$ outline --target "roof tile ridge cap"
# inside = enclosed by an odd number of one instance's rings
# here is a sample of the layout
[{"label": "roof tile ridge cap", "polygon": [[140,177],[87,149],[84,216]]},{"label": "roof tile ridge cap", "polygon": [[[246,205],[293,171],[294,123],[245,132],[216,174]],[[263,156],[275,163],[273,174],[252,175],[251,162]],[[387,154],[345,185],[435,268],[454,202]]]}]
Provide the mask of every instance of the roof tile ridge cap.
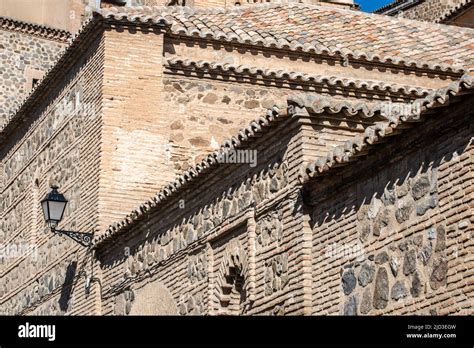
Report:
[{"label": "roof tile ridge cap", "polygon": [[[436,99],[451,94],[456,95],[458,90],[456,86],[460,89],[474,89],[474,76],[466,74],[463,77],[447,86],[434,90],[427,97],[416,99],[410,103],[413,105],[419,104],[420,108],[413,108],[413,112],[409,115],[394,116],[386,115],[388,122],[379,122],[367,128],[364,132],[363,136],[359,135],[350,140],[346,141],[346,145],[341,145],[328,151],[327,155],[319,157],[313,161],[304,168],[304,177],[299,177],[302,182],[332,168],[334,155],[342,151],[349,152],[348,157],[352,157],[355,152],[359,152],[368,144],[373,144],[377,137],[384,137],[387,133],[389,126],[393,131],[398,125],[411,119],[418,119],[424,111],[433,107],[437,101]],[[384,105],[391,105],[390,100],[376,105],[381,111]],[[447,99],[443,98],[443,105]]]},{"label": "roof tile ridge cap", "polygon": [[359,78],[334,75],[312,74],[301,71],[282,69],[263,68],[255,66],[250,66],[242,64],[230,64],[223,61],[215,60],[202,60],[198,61],[188,57],[174,55],[164,58],[165,64],[173,65],[178,64],[186,66],[193,66],[197,68],[202,68],[197,64],[200,62],[207,64],[209,69],[214,70],[222,70],[229,71],[224,66],[230,67],[238,73],[242,73],[242,68],[253,75],[261,75],[267,77],[274,75],[287,75],[289,80],[296,80],[300,79],[307,80],[311,79],[320,83],[326,82],[329,85],[333,86],[340,84],[346,87],[350,84],[357,85],[357,88],[365,88],[369,90],[389,88],[392,92],[399,92],[400,89],[406,94],[410,94],[414,91],[424,93],[428,93],[434,89],[418,86],[414,86],[396,83],[390,84],[380,80],[363,80]]},{"label": "roof tile ridge cap", "polygon": [[470,73],[465,73],[459,80],[459,82],[467,86],[469,86],[469,88],[473,88],[470,86],[474,86],[474,75],[468,74]]},{"label": "roof tile ridge cap", "polygon": [[186,6],[174,7],[176,6],[150,6],[128,7],[121,7],[113,6],[113,7],[94,9],[93,13],[106,18],[121,16],[129,17],[130,16],[152,16],[163,15],[161,16],[171,15],[186,14],[191,15],[195,13],[196,9],[192,7]]},{"label": "roof tile ridge cap", "polygon": [[[227,14],[231,14],[236,13],[236,14],[244,12],[257,12],[262,11],[267,9],[271,9],[283,7],[286,5],[279,3],[259,3],[257,4],[246,4],[239,6],[230,6],[224,9],[224,13]],[[203,10],[205,10],[204,7]]]},{"label": "roof tile ridge cap", "polygon": [[295,104],[301,108],[305,108],[317,114],[321,114],[326,112],[333,113],[347,112],[348,115],[353,115],[362,114],[363,117],[369,118],[375,116],[376,111],[380,111],[381,103],[373,104],[369,104],[365,102],[360,102],[354,103],[350,101],[337,99],[333,97],[314,93],[300,93],[288,97],[288,104]]},{"label": "roof tile ridge cap", "polygon": [[44,73],[42,78],[30,92],[26,95],[23,98],[18,105],[7,117],[4,123],[0,128],[0,135],[2,135],[7,127],[10,123],[15,117],[25,106],[34,96],[37,92],[43,88],[43,85],[53,72],[62,62],[67,56],[72,47],[77,43],[81,36],[85,34],[88,30],[90,25],[92,27],[97,22],[97,18],[91,17],[87,20],[86,20],[79,30],[68,40],[68,44],[59,51],[58,57],[48,70]]},{"label": "roof tile ridge cap", "polygon": [[431,92],[424,98],[417,99],[413,102],[419,101],[426,100],[430,98],[430,97],[434,97],[438,95],[440,95],[440,93],[445,93],[449,91],[453,91],[465,89],[470,89],[474,88],[474,76],[471,75],[466,73],[462,77],[455,81],[454,81],[447,85],[440,88],[436,89]]},{"label": "roof tile ridge cap", "polygon": [[[460,64],[449,64],[440,62],[415,60],[413,58],[400,56],[394,56],[390,55],[381,57],[377,54],[373,54],[359,51],[343,54],[337,50],[327,52],[331,56],[338,56],[343,57],[348,56],[352,59],[360,60],[366,62],[373,62],[377,61],[382,64],[388,64],[396,66],[408,67],[409,68],[413,67],[420,69],[427,69],[431,71],[439,71],[446,72],[451,71],[458,74],[468,71],[464,65]],[[230,38],[229,34],[221,38],[217,38],[215,32],[213,36],[215,40],[223,40],[227,42],[237,41],[238,43],[245,44],[251,43],[251,44],[259,47],[264,45],[255,43],[255,41],[246,39],[239,38],[235,40]],[[177,28],[172,25],[171,30],[174,34],[189,36],[195,36],[191,33],[185,27],[181,25]],[[282,45],[277,45],[277,47],[290,50],[291,51],[299,51],[299,49],[294,49],[289,45],[286,44],[286,39],[280,39],[285,43]],[[303,48],[301,52],[309,53],[322,54],[311,49]],[[200,31],[198,28],[196,31]]]},{"label": "roof tile ridge cap", "polygon": [[390,9],[399,4],[407,0],[395,0],[391,2],[380,7],[376,9],[369,13],[375,14],[379,14],[380,11],[384,11]]},{"label": "roof tile ridge cap", "polygon": [[[369,53],[362,51],[358,50],[347,53],[340,56],[346,56],[350,59],[360,60],[368,62],[373,62],[377,61],[383,64],[389,64],[397,66],[411,67],[415,67],[419,69],[427,69],[436,71],[439,70],[446,72],[450,70],[456,73],[464,73],[468,70],[464,65],[460,64],[452,64],[444,63],[436,61],[428,60],[423,60],[415,59],[411,57],[396,55],[388,55],[382,56],[377,53]],[[336,54],[339,52],[335,52]]]},{"label": "roof tile ridge cap", "polygon": [[[231,149],[238,147],[241,143],[235,145],[235,140],[241,137],[241,133],[251,128],[253,124],[259,124],[267,127],[269,123],[277,119],[281,116],[285,116],[285,114],[280,114],[278,107],[273,107],[272,109],[268,109],[266,115],[251,122],[248,127],[241,130],[238,135],[224,141],[220,147],[220,149],[213,152],[207,156],[199,163],[193,166],[167,184],[157,193],[151,198],[142,203],[134,209],[124,218],[109,225],[103,233],[94,239],[94,246],[97,246],[117,232],[128,226],[147,213],[159,203],[170,197],[182,187],[185,183],[190,181],[201,175],[212,166],[218,163],[218,158],[219,154],[224,155]],[[266,120],[266,125],[262,125],[262,119]]]},{"label": "roof tile ridge cap", "polygon": [[441,23],[437,20],[433,22],[419,21],[419,20],[403,17],[397,17],[387,16],[388,18],[404,23],[416,24],[424,29],[437,28],[441,28],[448,31],[455,32],[460,32],[474,30],[473,28],[472,28],[457,26]]}]

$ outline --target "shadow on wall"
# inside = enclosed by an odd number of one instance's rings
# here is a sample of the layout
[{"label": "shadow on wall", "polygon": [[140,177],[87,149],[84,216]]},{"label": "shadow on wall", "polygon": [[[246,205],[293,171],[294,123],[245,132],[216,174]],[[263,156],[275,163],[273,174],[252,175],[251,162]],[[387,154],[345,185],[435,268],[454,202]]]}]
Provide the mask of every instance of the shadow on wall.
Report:
[{"label": "shadow on wall", "polygon": [[[468,163],[460,161],[460,157],[468,151],[473,134],[473,126],[469,127],[469,115],[446,128],[440,117],[436,124],[425,125],[439,132],[420,134],[419,127],[408,131],[388,147],[379,147],[367,163],[334,170],[330,176],[315,180],[308,188],[313,208],[311,224],[316,258],[313,269],[314,274],[331,274],[339,278],[340,286],[332,291],[340,292],[342,301],[332,303],[340,309],[340,314],[348,315],[402,312],[407,313],[417,311],[411,304],[430,294],[446,291],[448,263],[463,254],[464,246],[459,240],[466,223],[462,218],[463,211],[457,208],[459,219],[446,219],[446,213],[440,213],[439,199],[446,200],[447,188],[461,185],[463,179],[459,179]],[[438,307],[428,306],[422,314],[438,314]],[[462,194],[458,196],[450,191],[451,200],[462,200]],[[432,144],[434,138],[439,140]]]},{"label": "shadow on wall", "polygon": [[[206,175],[199,176],[187,188],[164,204],[160,211],[156,209],[135,226],[124,231],[114,242],[101,247],[96,254],[100,262],[103,273],[119,271],[123,276],[117,279],[103,295],[105,297],[116,297],[114,313],[119,315],[132,313],[141,306],[134,304],[135,293],[141,282],[147,278],[156,279],[155,275],[161,272],[159,279],[164,282],[164,286],[171,289],[175,302],[180,309],[185,305],[184,313],[195,314],[204,312],[203,306],[206,298],[203,292],[195,293],[196,285],[207,281],[207,267],[201,267],[207,258],[194,262],[193,251],[187,247],[199,240],[203,241],[204,236],[233,218],[259,204],[265,199],[281,191],[288,183],[288,162],[284,160],[288,145],[297,129],[288,127],[290,120],[282,121],[270,136],[277,136],[280,140],[281,147],[259,148],[246,147],[244,151],[258,151],[259,157],[255,168],[246,163],[237,164],[231,162],[218,164],[221,168],[216,167]],[[180,277],[179,283],[174,276],[168,278],[162,275],[172,268],[173,273]],[[236,288],[240,288],[240,278],[229,280]],[[264,134],[259,143],[265,144]],[[176,268],[168,267],[175,263]],[[139,313],[145,313],[144,307]]]},{"label": "shadow on wall", "polygon": [[66,272],[66,276],[63,284],[61,290],[61,295],[59,299],[59,306],[62,311],[65,312],[68,310],[69,305],[73,287],[72,287],[75,276],[77,272],[77,262],[73,262],[68,265]]}]

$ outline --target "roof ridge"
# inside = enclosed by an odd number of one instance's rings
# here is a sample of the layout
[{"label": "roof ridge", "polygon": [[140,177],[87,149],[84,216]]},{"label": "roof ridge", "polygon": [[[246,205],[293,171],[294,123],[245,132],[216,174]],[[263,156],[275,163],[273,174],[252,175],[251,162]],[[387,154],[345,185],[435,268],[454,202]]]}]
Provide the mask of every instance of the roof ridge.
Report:
[{"label": "roof ridge", "polygon": [[[187,27],[180,17],[173,17],[173,13],[188,14],[192,17],[196,13],[194,9],[189,12],[175,9],[170,12],[157,12],[149,11],[141,12],[134,9],[123,10],[115,7],[113,11],[105,9],[95,13],[99,16],[111,20],[127,21],[132,23],[153,25],[159,23],[168,26],[171,34],[230,42],[235,42],[241,44],[247,44],[269,48],[274,48],[327,56],[337,59],[350,59],[376,64],[401,66],[405,68],[438,71],[446,73],[461,74],[467,70],[460,64],[439,63],[435,61],[424,61],[404,56],[366,52],[360,50],[352,51],[350,49],[337,47],[331,48],[319,43],[302,43],[295,39],[290,41],[284,38],[277,40],[271,37],[256,37],[245,33],[239,35],[233,31],[224,32],[220,29],[199,28],[194,25]],[[384,17],[377,15],[333,7],[317,5],[312,5],[311,8],[316,8],[324,12],[330,11],[347,12],[360,16],[373,16],[379,19]],[[267,3],[261,5],[261,9],[274,8],[288,8],[295,7],[302,8],[298,5],[288,5]],[[406,19],[391,18],[383,20],[400,22],[407,21],[420,27],[420,22]],[[442,24],[442,29],[454,32],[462,32],[465,28],[454,28]],[[421,26],[440,26],[441,24],[422,23]],[[254,6],[244,6],[241,12]],[[302,4],[308,7],[310,5]]]},{"label": "roof ridge", "polygon": [[413,94],[421,97],[427,95],[431,89],[398,84],[396,83],[390,84],[383,81],[369,80],[331,75],[313,74],[291,70],[282,69],[262,68],[241,64],[233,64],[224,62],[203,60],[195,60],[188,58],[175,56],[165,58],[165,63],[172,65],[182,65],[186,67],[194,67],[200,69],[218,70],[226,72],[232,70],[240,74],[247,73],[250,75],[260,75],[264,77],[271,77],[295,81],[299,80],[306,82],[324,83],[331,86],[341,85],[346,88],[351,87],[364,89],[374,91],[374,90],[387,91],[394,93],[401,93],[407,95]]},{"label": "roof ridge", "polygon": [[[412,1],[410,0],[395,0],[374,10],[373,9],[372,13],[380,14],[378,13],[391,9],[408,1]],[[413,0],[413,5],[419,4],[420,0],[415,0],[414,2]]]},{"label": "roof ridge", "polygon": [[[461,10],[468,5],[472,4],[474,0],[460,0],[460,2],[447,7],[445,11],[433,22],[423,21],[402,17],[404,16],[398,17],[391,16],[391,17],[399,19],[409,20],[413,20],[418,22],[427,24],[432,25],[446,25],[442,23],[442,22]],[[401,5],[408,0],[396,0],[375,10],[370,14],[383,15],[382,11],[383,12],[394,8],[398,5]],[[410,7],[415,6],[422,3],[422,1],[417,1],[419,2],[414,1]],[[473,28],[463,27],[459,27],[470,30],[473,30]]]},{"label": "roof ridge", "polygon": [[[335,167],[350,163],[352,158],[369,146],[376,144],[383,138],[392,134],[402,124],[410,122],[417,122],[424,112],[437,106],[437,104],[445,105],[448,103],[450,96],[456,96],[463,90],[474,90],[474,77],[466,73],[461,79],[445,87],[435,90],[424,98],[415,100],[410,104],[414,106],[411,113],[395,115],[388,115],[389,122],[380,122],[366,128],[363,135],[359,135],[350,140],[346,141],[344,145],[339,145],[328,151],[327,155],[318,158],[307,166],[299,180],[303,183],[315,177],[319,176]],[[375,112],[383,112],[383,104],[379,104],[368,110],[360,108],[361,111],[365,112],[369,115]],[[350,108],[344,105],[337,106],[343,108]],[[313,103],[309,103],[308,106],[314,108]],[[391,104],[384,103],[388,106]]]},{"label": "roof ridge", "polygon": [[[221,6],[205,7],[177,6],[137,6],[129,7],[115,6],[93,10],[95,11],[93,12],[103,16],[107,16],[111,14],[126,13],[140,13],[140,11],[147,13],[170,15],[180,14],[191,15],[189,16],[200,14],[220,14],[249,12],[256,12],[270,8],[274,8],[283,7],[284,5],[280,3],[259,3],[257,4],[246,4],[239,6],[219,7]],[[300,5],[306,5],[305,3]]]},{"label": "roof ridge", "polygon": [[20,20],[4,16],[0,16],[0,28],[5,30],[14,31],[18,31],[27,34],[31,35],[35,35],[43,38],[52,40],[66,42],[72,35],[72,33],[68,31],[48,26]]}]

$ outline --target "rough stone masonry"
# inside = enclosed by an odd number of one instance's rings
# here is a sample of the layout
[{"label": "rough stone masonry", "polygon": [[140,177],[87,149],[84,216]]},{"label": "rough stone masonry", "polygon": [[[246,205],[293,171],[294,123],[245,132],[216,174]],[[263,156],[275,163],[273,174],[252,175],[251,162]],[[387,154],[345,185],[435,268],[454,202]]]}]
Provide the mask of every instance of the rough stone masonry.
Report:
[{"label": "rough stone masonry", "polygon": [[[467,29],[360,12],[352,6],[304,3],[268,3],[234,7],[107,7],[96,11],[66,44],[64,32],[11,20],[0,31],[0,42],[9,42],[0,56],[19,68],[3,79],[13,84],[30,82],[29,91],[2,86],[0,109],[12,109],[0,130],[0,243],[4,247],[0,259],[0,313],[10,315],[139,315],[168,314],[193,315],[352,315],[408,314],[435,315],[473,314],[473,121],[473,32]],[[84,248],[66,237],[49,233],[39,203],[54,183],[69,201],[60,229],[96,233],[92,248]],[[233,153],[254,154],[252,164],[229,160]],[[27,66],[40,71],[29,75]]]}]

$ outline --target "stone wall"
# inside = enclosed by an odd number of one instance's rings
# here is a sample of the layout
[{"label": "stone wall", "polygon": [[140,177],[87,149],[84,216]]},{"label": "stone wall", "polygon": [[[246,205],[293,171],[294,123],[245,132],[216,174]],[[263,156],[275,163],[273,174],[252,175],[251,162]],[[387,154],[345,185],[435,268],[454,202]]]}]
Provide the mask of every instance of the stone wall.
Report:
[{"label": "stone wall", "polygon": [[404,11],[399,14],[400,17],[418,20],[430,22],[434,22],[447,12],[452,8],[464,2],[464,0],[426,0],[419,4]]},{"label": "stone wall", "polygon": [[[58,83],[50,86],[50,99],[43,99],[28,115],[30,123],[16,130],[18,134],[2,145],[2,175],[0,204],[1,214],[0,239],[3,246],[16,248],[17,253],[9,252],[1,257],[0,313],[5,314],[41,314],[92,313],[96,311],[94,303],[90,301],[94,294],[87,300],[83,287],[84,273],[89,265],[90,257],[78,244],[63,236],[53,236],[45,224],[40,205],[40,201],[49,190],[50,184],[59,184],[62,191],[69,200],[64,219],[60,227],[67,230],[92,231],[97,227],[98,220],[97,215],[99,164],[100,127],[101,92],[103,68],[103,43],[100,34],[88,47],[78,61]],[[75,290],[79,295],[74,298]]]},{"label": "stone wall", "polygon": [[[71,71],[56,87],[51,88],[47,98],[38,101],[28,118],[32,123],[16,130],[2,148],[1,176],[2,198],[2,230],[7,244],[25,242],[39,246],[40,265],[29,264],[24,257],[2,267],[5,281],[2,299],[6,313],[100,313],[100,298],[92,305],[89,297],[98,294],[99,288],[94,282],[92,295],[80,290],[86,278],[90,280],[92,275],[84,271],[84,259],[89,270],[91,255],[78,251],[77,245],[63,238],[44,233],[44,224],[38,203],[47,191],[50,183],[57,183],[70,201],[64,228],[85,231],[95,228],[100,232],[154,194],[178,174],[214,149],[217,144],[233,135],[251,120],[265,113],[267,108],[286,100],[287,95],[300,90],[299,86],[282,86],[276,83],[271,88],[262,83],[253,85],[248,81],[226,81],[224,77],[212,80],[163,71],[163,35],[158,32],[150,32],[127,28],[108,28],[102,42],[91,44],[88,52],[77,51]],[[287,263],[284,258],[267,265],[268,269]],[[58,307],[59,293],[64,293],[65,305]],[[267,283],[272,283],[277,276],[267,271]],[[32,278],[42,276],[40,287],[33,283]],[[74,302],[68,301],[76,295],[71,286],[78,289]],[[95,217],[86,221],[86,215]]]},{"label": "stone wall", "polygon": [[39,38],[39,37],[16,31],[9,31],[0,29],[0,127],[4,124],[5,120],[12,112],[18,108],[20,102],[31,90],[34,82],[42,78],[45,71],[47,71],[56,60],[60,49],[64,47],[65,43]]},{"label": "stone wall", "polygon": [[[307,159],[307,140],[313,137],[308,131],[306,118],[288,120],[247,148],[258,150],[259,159],[257,168],[222,165],[155,209],[112,241],[101,246],[98,252],[103,277],[103,315],[137,314],[147,300],[146,289],[155,287],[165,294],[163,303],[154,305],[154,310],[145,314],[168,314],[175,309],[181,315],[222,315],[283,314],[344,315],[410,314],[433,315],[472,313],[472,277],[470,270],[472,247],[472,143],[473,128],[468,111],[472,105],[465,103],[424,123],[384,146],[379,146],[374,153],[357,165],[340,169],[326,178],[310,182],[301,193],[297,179],[299,169]],[[446,117],[453,117],[448,129]]]},{"label": "stone wall", "polygon": [[[387,146],[362,164],[332,174],[332,178],[322,178],[311,184],[313,243],[313,314],[360,314],[416,314],[425,315],[472,314],[472,256],[473,242],[472,210],[473,204],[473,156],[472,137],[474,129],[468,111],[472,105],[466,104],[427,122],[420,128],[410,130],[400,139]],[[446,127],[446,117],[457,116]]]},{"label": "stone wall", "polygon": [[[275,131],[280,136],[264,136],[249,148],[258,151],[258,165],[253,169],[247,164],[221,164],[207,177],[200,180],[148,216],[145,221],[129,230],[119,240],[101,247],[98,251],[103,277],[103,314],[132,314],[136,306],[141,306],[144,299],[140,296],[141,288],[151,283],[161,284],[170,292],[179,314],[303,314],[305,286],[302,280],[304,258],[300,241],[303,235],[301,205],[298,192],[288,182],[297,175],[299,145],[297,128],[285,120]],[[163,308],[157,308],[155,314],[166,313]]]}]

